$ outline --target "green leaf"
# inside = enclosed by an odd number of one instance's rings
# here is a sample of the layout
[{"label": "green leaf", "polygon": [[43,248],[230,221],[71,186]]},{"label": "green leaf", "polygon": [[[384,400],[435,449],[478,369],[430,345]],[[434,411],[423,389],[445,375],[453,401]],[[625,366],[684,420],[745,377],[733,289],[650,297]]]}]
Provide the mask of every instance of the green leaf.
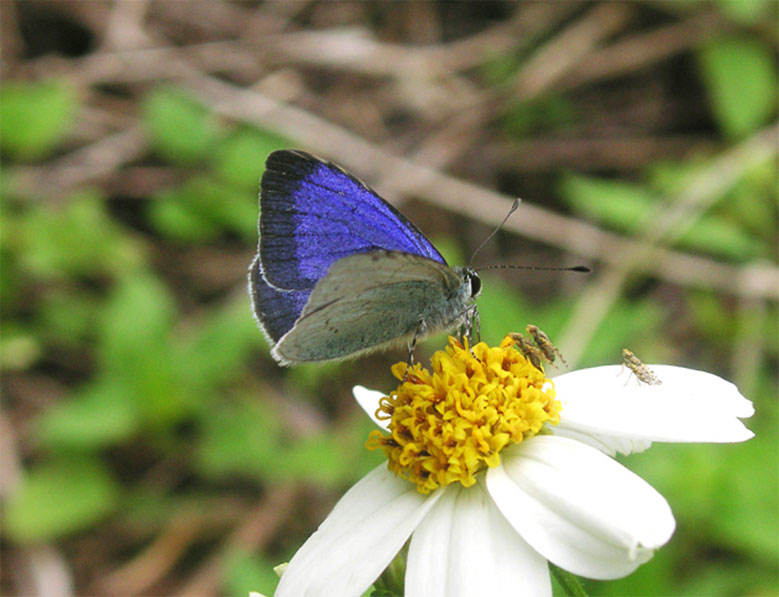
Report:
[{"label": "green leaf", "polygon": [[155,277],[147,273],[140,273],[120,279],[104,311],[101,329],[101,344],[107,348],[106,356],[109,363],[114,359],[120,362],[133,352],[145,350],[152,346],[166,343],[174,321],[175,308],[168,289]]},{"label": "green leaf", "polygon": [[760,239],[755,237],[744,230],[740,223],[726,220],[713,215],[705,215],[697,220],[688,230],[681,234],[676,244],[683,247],[734,260],[743,262],[758,255],[761,249]]},{"label": "green leaf", "polygon": [[349,464],[354,461],[351,456],[345,457],[350,448],[338,444],[332,434],[323,433],[305,437],[294,444],[291,449],[283,467],[283,478],[290,479],[304,479],[309,482],[332,488],[348,475]]},{"label": "green leaf", "polygon": [[[657,195],[643,186],[616,181],[591,178],[575,175],[568,175],[561,182],[561,194],[571,206],[600,222],[626,233],[637,233],[647,225],[648,220],[656,211]],[[761,242],[742,227],[739,221],[730,221],[713,214],[706,214],[697,219],[679,238],[674,245],[735,260],[744,261],[758,254],[761,249]],[[663,177],[667,182],[668,174],[664,172]]]},{"label": "green leaf", "polygon": [[521,64],[519,59],[514,52],[509,53],[504,53],[491,55],[483,62],[480,68],[480,74],[491,87],[495,87],[509,83],[511,79],[519,69]]},{"label": "green leaf", "polygon": [[753,25],[764,15],[766,15],[767,9],[772,5],[772,0],[717,0],[717,4],[722,12],[726,14],[736,22],[746,25]]},{"label": "green leaf", "polygon": [[291,383],[300,392],[305,394],[314,393],[326,384],[331,383],[336,379],[342,377],[344,371],[348,371],[353,365],[351,361],[331,361],[322,363],[313,363],[305,364],[291,368],[285,373],[287,381]]},{"label": "green leaf", "polygon": [[195,190],[195,181],[190,181],[183,187],[179,189],[162,191],[153,197],[153,201],[149,209],[149,217],[153,225],[161,234],[181,242],[204,242],[217,237],[220,231],[219,225],[206,215],[201,212],[197,196],[189,191]]},{"label": "green leaf", "polygon": [[[763,254],[768,258],[767,241],[773,233],[773,206],[769,196],[773,187],[773,168],[767,159],[766,164],[760,164],[750,169],[731,187],[723,187],[714,206],[696,221],[678,240],[678,245],[702,252],[741,261],[755,258]],[[684,162],[661,162],[651,165],[648,174],[649,183],[657,192],[671,197],[676,196],[697,179],[712,164],[709,159],[692,159]],[[754,232],[763,232],[763,238]]]},{"label": "green leaf", "polygon": [[482,339],[492,345],[500,342],[505,335],[510,332],[522,331],[528,323],[533,323],[533,309],[519,294],[514,288],[495,276],[483,276],[483,291],[478,300],[481,335]]},{"label": "green leaf", "polygon": [[546,130],[563,130],[568,125],[577,120],[577,113],[571,100],[563,96],[549,95],[533,99],[529,101],[517,102],[511,105],[506,112],[500,119],[502,127],[509,135],[519,139],[523,139],[532,134],[536,134]]},{"label": "green leaf", "polygon": [[[714,498],[713,521],[711,531],[725,544],[747,550],[757,557],[772,553],[775,559],[779,552],[776,539],[779,535],[779,520],[773,516],[765,516],[767,512],[775,511],[779,492],[779,476],[765,474],[765,464],[776,460],[776,441],[759,441],[753,440],[731,447],[717,458],[720,474],[717,484],[711,488]],[[772,432],[777,428],[775,418]],[[770,439],[767,434],[763,440]],[[755,423],[748,423],[752,428]]]},{"label": "green leaf", "polygon": [[247,297],[241,295],[240,299],[211,314],[198,330],[195,337],[184,350],[186,363],[193,385],[206,389],[212,389],[217,384],[235,374],[236,370],[245,364],[251,350],[264,345],[262,333],[258,329],[252,316]]},{"label": "green leaf", "polygon": [[674,587],[681,596],[698,595],[770,595],[775,593],[776,581],[776,572],[767,567],[761,568],[755,561],[737,562],[736,557],[732,556],[726,560],[726,565],[711,563],[708,569],[701,569],[699,573],[694,575],[685,575],[685,580]]},{"label": "green leaf", "polygon": [[220,143],[216,151],[215,160],[215,169],[222,179],[238,188],[249,189],[256,193],[258,189],[266,158],[273,151],[289,146],[290,142],[269,132],[259,131],[244,128],[234,132]]},{"label": "green leaf", "polygon": [[[631,469],[655,487],[672,505],[678,522],[677,535],[669,546],[660,552],[687,544],[685,554],[689,560],[680,568],[678,557],[675,566],[687,580],[678,591],[680,595],[707,594],[699,589],[708,583],[716,567],[723,566],[737,575],[740,563],[752,565],[753,573],[743,578],[739,590],[716,590],[723,594],[759,594],[769,578],[775,583],[775,575],[777,519],[769,514],[776,510],[777,475],[768,474],[766,465],[776,461],[775,418],[767,426],[770,432],[740,444],[693,444],[685,445],[656,443],[644,454],[632,456],[627,460]],[[714,566],[702,555],[711,553],[729,554]],[[755,428],[757,421],[748,420],[746,425]],[[775,388],[769,393],[774,402]],[[696,551],[701,557],[691,557]]]},{"label": "green leaf", "polygon": [[776,111],[776,96],[777,82],[776,67],[770,51],[761,43],[755,39],[721,38],[701,49],[699,56],[703,79],[708,91],[713,112],[721,128],[726,135],[733,138],[743,137],[755,131],[767,122]]},{"label": "green leaf", "polygon": [[623,232],[637,232],[643,228],[656,201],[655,195],[643,186],[619,181],[592,178],[570,174],[562,178],[560,189],[563,199],[574,209],[601,222],[611,226]]},{"label": "green leaf", "polygon": [[[376,426],[365,414],[359,406],[354,405],[354,409],[348,420],[335,431],[339,443],[342,447],[342,453],[349,453],[349,461],[343,481],[347,483],[355,483],[360,479],[382,463],[386,463],[386,457],[381,449],[373,450],[363,449],[371,431],[375,430]],[[380,387],[376,384],[370,387]]]},{"label": "green leaf", "polygon": [[[692,595],[696,593],[686,593],[677,591],[674,581],[674,567],[677,562],[672,546],[666,546],[656,552],[652,559],[641,566],[634,572],[625,578],[608,581],[601,581],[587,580],[584,585],[590,595],[602,597],[624,597],[628,595],[632,597],[650,597],[678,595]],[[565,593],[555,591],[555,596],[562,595]]]},{"label": "green leaf", "polygon": [[282,455],[281,436],[277,426],[277,416],[265,409],[260,402],[214,407],[207,417],[202,418],[202,439],[197,452],[198,468],[203,475],[210,478],[218,478],[239,473],[251,477],[278,477],[286,467],[279,464]]},{"label": "green leaf", "polygon": [[608,364],[615,364],[621,362],[621,350],[625,347],[631,348],[646,362],[658,361],[663,362],[662,358],[654,358],[653,353],[655,349],[652,339],[660,330],[664,312],[661,304],[648,300],[634,301],[620,300],[614,305],[600,325],[597,332],[591,340],[580,365],[585,366]]},{"label": "green leaf", "polygon": [[732,217],[737,217],[744,227],[753,233],[756,239],[762,241],[763,249],[761,255],[768,259],[775,257],[771,247],[774,241],[777,203],[776,172],[776,165],[774,159],[768,159],[762,164],[757,165],[752,169],[737,183],[732,191],[728,196],[728,201],[720,206]]},{"label": "green leaf", "polygon": [[766,326],[764,331],[765,347],[766,352],[775,358],[779,357],[779,311],[776,306],[777,303],[769,304],[765,306],[766,312],[765,316],[766,322]]},{"label": "green leaf", "polygon": [[143,117],[153,145],[163,157],[175,163],[190,164],[203,160],[215,141],[216,127],[213,117],[204,107],[183,91],[168,87],[163,87],[152,92],[143,102]]},{"label": "green leaf", "polygon": [[36,542],[53,540],[91,526],[107,515],[116,507],[119,495],[117,486],[100,462],[88,457],[60,458],[32,469],[7,501],[4,514],[4,530],[11,539],[23,542]]},{"label": "green leaf", "polygon": [[40,298],[39,315],[36,328],[39,337],[50,343],[55,343],[60,346],[77,346],[82,347],[94,339],[95,329],[95,321],[103,305],[102,298],[91,288],[87,288],[62,285],[58,287],[54,287]]},{"label": "green leaf", "polygon": [[100,342],[100,358],[107,383],[122,389],[139,409],[148,422],[156,426],[164,426],[179,420],[191,410],[195,396],[191,393],[187,378],[183,373],[181,358],[171,340],[175,309],[167,288],[151,275],[139,273],[120,280],[103,313]]},{"label": "green leaf", "polygon": [[250,552],[234,551],[227,556],[223,566],[224,572],[224,583],[226,587],[226,594],[238,597],[246,597],[250,591],[270,596],[274,592],[279,579],[273,569],[274,564]]},{"label": "green leaf", "polygon": [[730,345],[733,341],[733,330],[735,326],[735,317],[733,311],[726,308],[726,299],[711,290],[701,288],[697,289],[687,289],[685,296],[692,325],[706,342],[723,346]]},{"label": "green leaf", "polygon": [[576,576],[569,572],[550,563],[549,567],[555,579],[563,589],[566,595],[573,597],[587,597],[587,594],[583,587],[581,582]]},{"label": "green leaf", "polygon": [[0,368],[7,371],[16,370],[24,370],[33,366],[41,356],[43,352],[40,339],[22,329],[13,329],[17,326],[10,326],[4,323],[3,330],[3,336],[0,340]]},{"label": "green leaf", "polygon": [[76,395],[46,410],[35,423],[35,434],[41,444],[47,447],[90,449],[116,443],[127,438],[137,431],[139,420],[137,409],[123,390],[103,382],[94,384],[83,389]]},{"label": "green leaf", "polygon": [[20,256],[20,260],[29,271],[44,278],[61,278],[69,275],[108,274],[126,270],[140,263],[142,259],[139,246],[119,227],[108,217],[101,197],[92,191],[80,191],[69,198],[64,209],[46,208],[29,211],[20,220],[20,226],[12,232],[12,237],[9,242]]},{"label": "green leaf", "polygon": [[182,242],[203,242],[214,238],[225,232],[235,232],[248,241],[256,242],[258,209],[256,189],[249,191],[240,189],[208,177],[197,177],[190,180],[178,189],[168,189],[156,195],[150,207],[149,217],[156,228],[163,234]]},{"label": "green leaf", "polygon": [[11,156],[22,159],[35,159],[40,158],[51,152],[61,141],[71,126],[78,107],[76,92],[71,86],[59,81],[29,82],[9,81],[4,83],[0,92],[0,146]]},{"label": "green leaf", "polygon": [[[126,490],[123,496],[121,512],[116,514],[121,517],[120,523],[132,528],[157,528],[170,524],[172,519],[197,519],[214,508],[218,508],[222,499],[219,492],[212,492],[200,485],[194,484],[187,484],[186,488],[182,487],[175,491],[169,491],[168,487],[146,483],[138,483]],[[181,451],[174,458],[181,458]]]},{"label": "green leaf", "polygon": [[466,258],[463,252],[463,246],[450,237],[443,236],[439,237],[433,238],[433,244],[445,259],[447,263],[456,264],[460,264],[465,262]]}]

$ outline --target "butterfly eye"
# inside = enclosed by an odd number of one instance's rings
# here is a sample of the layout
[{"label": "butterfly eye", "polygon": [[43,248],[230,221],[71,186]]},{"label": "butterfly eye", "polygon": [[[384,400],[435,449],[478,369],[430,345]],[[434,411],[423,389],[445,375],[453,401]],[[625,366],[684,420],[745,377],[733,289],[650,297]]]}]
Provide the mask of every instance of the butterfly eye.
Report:
[{"label": "butterfly eye", "polygon": [[471,288],[471,296],[475,297],[479,295],[481,291],[482,285],[481,281],[478,275],[475,271],[469,271],[467,275],[470,282]]}]

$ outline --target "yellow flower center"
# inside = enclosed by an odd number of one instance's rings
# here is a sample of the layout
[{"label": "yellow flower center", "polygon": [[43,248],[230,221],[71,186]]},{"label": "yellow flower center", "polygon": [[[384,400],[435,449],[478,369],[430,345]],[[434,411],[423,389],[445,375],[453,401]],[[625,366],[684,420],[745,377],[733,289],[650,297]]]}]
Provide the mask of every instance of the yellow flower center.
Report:
[{"label": "yellow flower center", "polygon": [[476,482],[475,475],[486,467],[496,467],[500,461],[500,450],[537,434],[545,423],[558,424],[561,405],[555,398],[554,384],[514,348],[514,341],[508,335],[498,347],[488,347],[483,341],[470,349],[451,337],[445,351],[437,351],[432,358],[432,373],[417,363],[407,370],[406,362],[395,363],[391,371],[402,382],[396,390],[381,400],[376,415],[380,420],[389,420],[389,432],[372,431],[366,445],[370,449],[382,448],[387,456],[389,469],[416,484],[419,492],[426,494],[439,487],[458,481],[467,488]]}]

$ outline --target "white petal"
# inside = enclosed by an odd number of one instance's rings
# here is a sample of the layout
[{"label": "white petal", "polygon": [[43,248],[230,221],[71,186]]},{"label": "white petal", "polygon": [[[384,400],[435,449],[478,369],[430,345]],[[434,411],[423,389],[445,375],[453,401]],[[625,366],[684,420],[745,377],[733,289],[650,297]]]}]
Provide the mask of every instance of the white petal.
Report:
[{"label": "white petal", "polygon": [[324,597],[336,595],[344,597],[361,595],[386,567],[440,496],[438,492],[427,496],[420,495],[414,484],[398,478],[382,464],[369,473],[345,494],[319,528],[295,554],[281,578],[274,597]]},{"label": "white petal", "polygon": [[643,480],[615,461],[597,450],[568,438],[538,435],[511,450],[504,450],[502,465],[488,470],[486,480],[488,490],[503,514],[528,543],[549,561],[576,574],[591,578],[606,579],[618,578],[629,574],[652,556],[653,551],[667,542],[674,531],[675,523],[671,510],[664,498]]},{"label": "white petal", "polygon": [[359,385],[353,387],[353,394],[358,403],[373,421],[380,427],[387,430],[390,422],[389,420],[379,420],[376,416],[376,412],[378,408],[380,399],[387,395],[379,391],[371,390]]},{"label": "white petal", "polygon": [[428,514],[413,534],[409,550],[405,583],[405,597],[463,597],[505,595],[551,596],[551,584],[547,562],[521,538],[499,511],[482,486],[478,485],[468,488],[456,485],[447,487],[446,493]]},{"label": "white petal", "polygon": [[608,435],[653,441],[678,442],[739,442],[754,436],[738,418],[750,417],[754,412],[753,404],[740,394],[735,385],[709,373],[666,365],[649,365],[662,382],[659,386],[640,383],[633,374],[616,366],[599,367],[566,373],[555,379],[556,394],[562,405],[560,426],[597,435]]},{"label": "white petal", "polygon": [[584,431],[561,424],[557,426],[547,426],[545,429],[551,434],[572,439],[586,444],[597,449],[606,454],[613,457],[618,453],[626,455],[643,452],[651,446],[652,442],[644,439],[637,439],[625,437],[618,437],[611,435],[597,434]]}]

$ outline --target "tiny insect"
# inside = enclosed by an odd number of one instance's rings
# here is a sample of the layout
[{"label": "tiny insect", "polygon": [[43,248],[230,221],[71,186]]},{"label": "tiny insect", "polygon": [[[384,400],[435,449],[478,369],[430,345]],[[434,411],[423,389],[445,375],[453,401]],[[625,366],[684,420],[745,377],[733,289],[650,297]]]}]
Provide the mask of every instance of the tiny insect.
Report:
[{"label": "tiny insect", "polygon": [[547,334],[534,325],[528,324],[526,328],[527,333],[531,336],[538,347],[543,353],[545,357],[550,363],[554,363],[557,356],[567,367],[568,365],[558,348],[552,343]]},{"label": "tiny insect", "polygon": [[623,349],[623,365],[632,371],[638,379],[648,385],[659,385],[663,383],[661,381],[651,369],[647,366],[631,351],[627,349]]},{"label": "tiny insect", "polygon": [[522,334],[517,332],[512,332],[509,335],[516,344],[518,349],[531,364],[537,369],[542,370],[542,360],[547,360],[543,351]]},{"label": "tiny insect", "polygon": [[558,355],[563,363],[567,364],[559,350],[551,341],[547,334],[534,325],[528,324],[526,327],[527,337],[520,333],[513,332],[509,334],[521,353],[530,361],[533,366],[540,370],[543,361],[553,364]]}]

